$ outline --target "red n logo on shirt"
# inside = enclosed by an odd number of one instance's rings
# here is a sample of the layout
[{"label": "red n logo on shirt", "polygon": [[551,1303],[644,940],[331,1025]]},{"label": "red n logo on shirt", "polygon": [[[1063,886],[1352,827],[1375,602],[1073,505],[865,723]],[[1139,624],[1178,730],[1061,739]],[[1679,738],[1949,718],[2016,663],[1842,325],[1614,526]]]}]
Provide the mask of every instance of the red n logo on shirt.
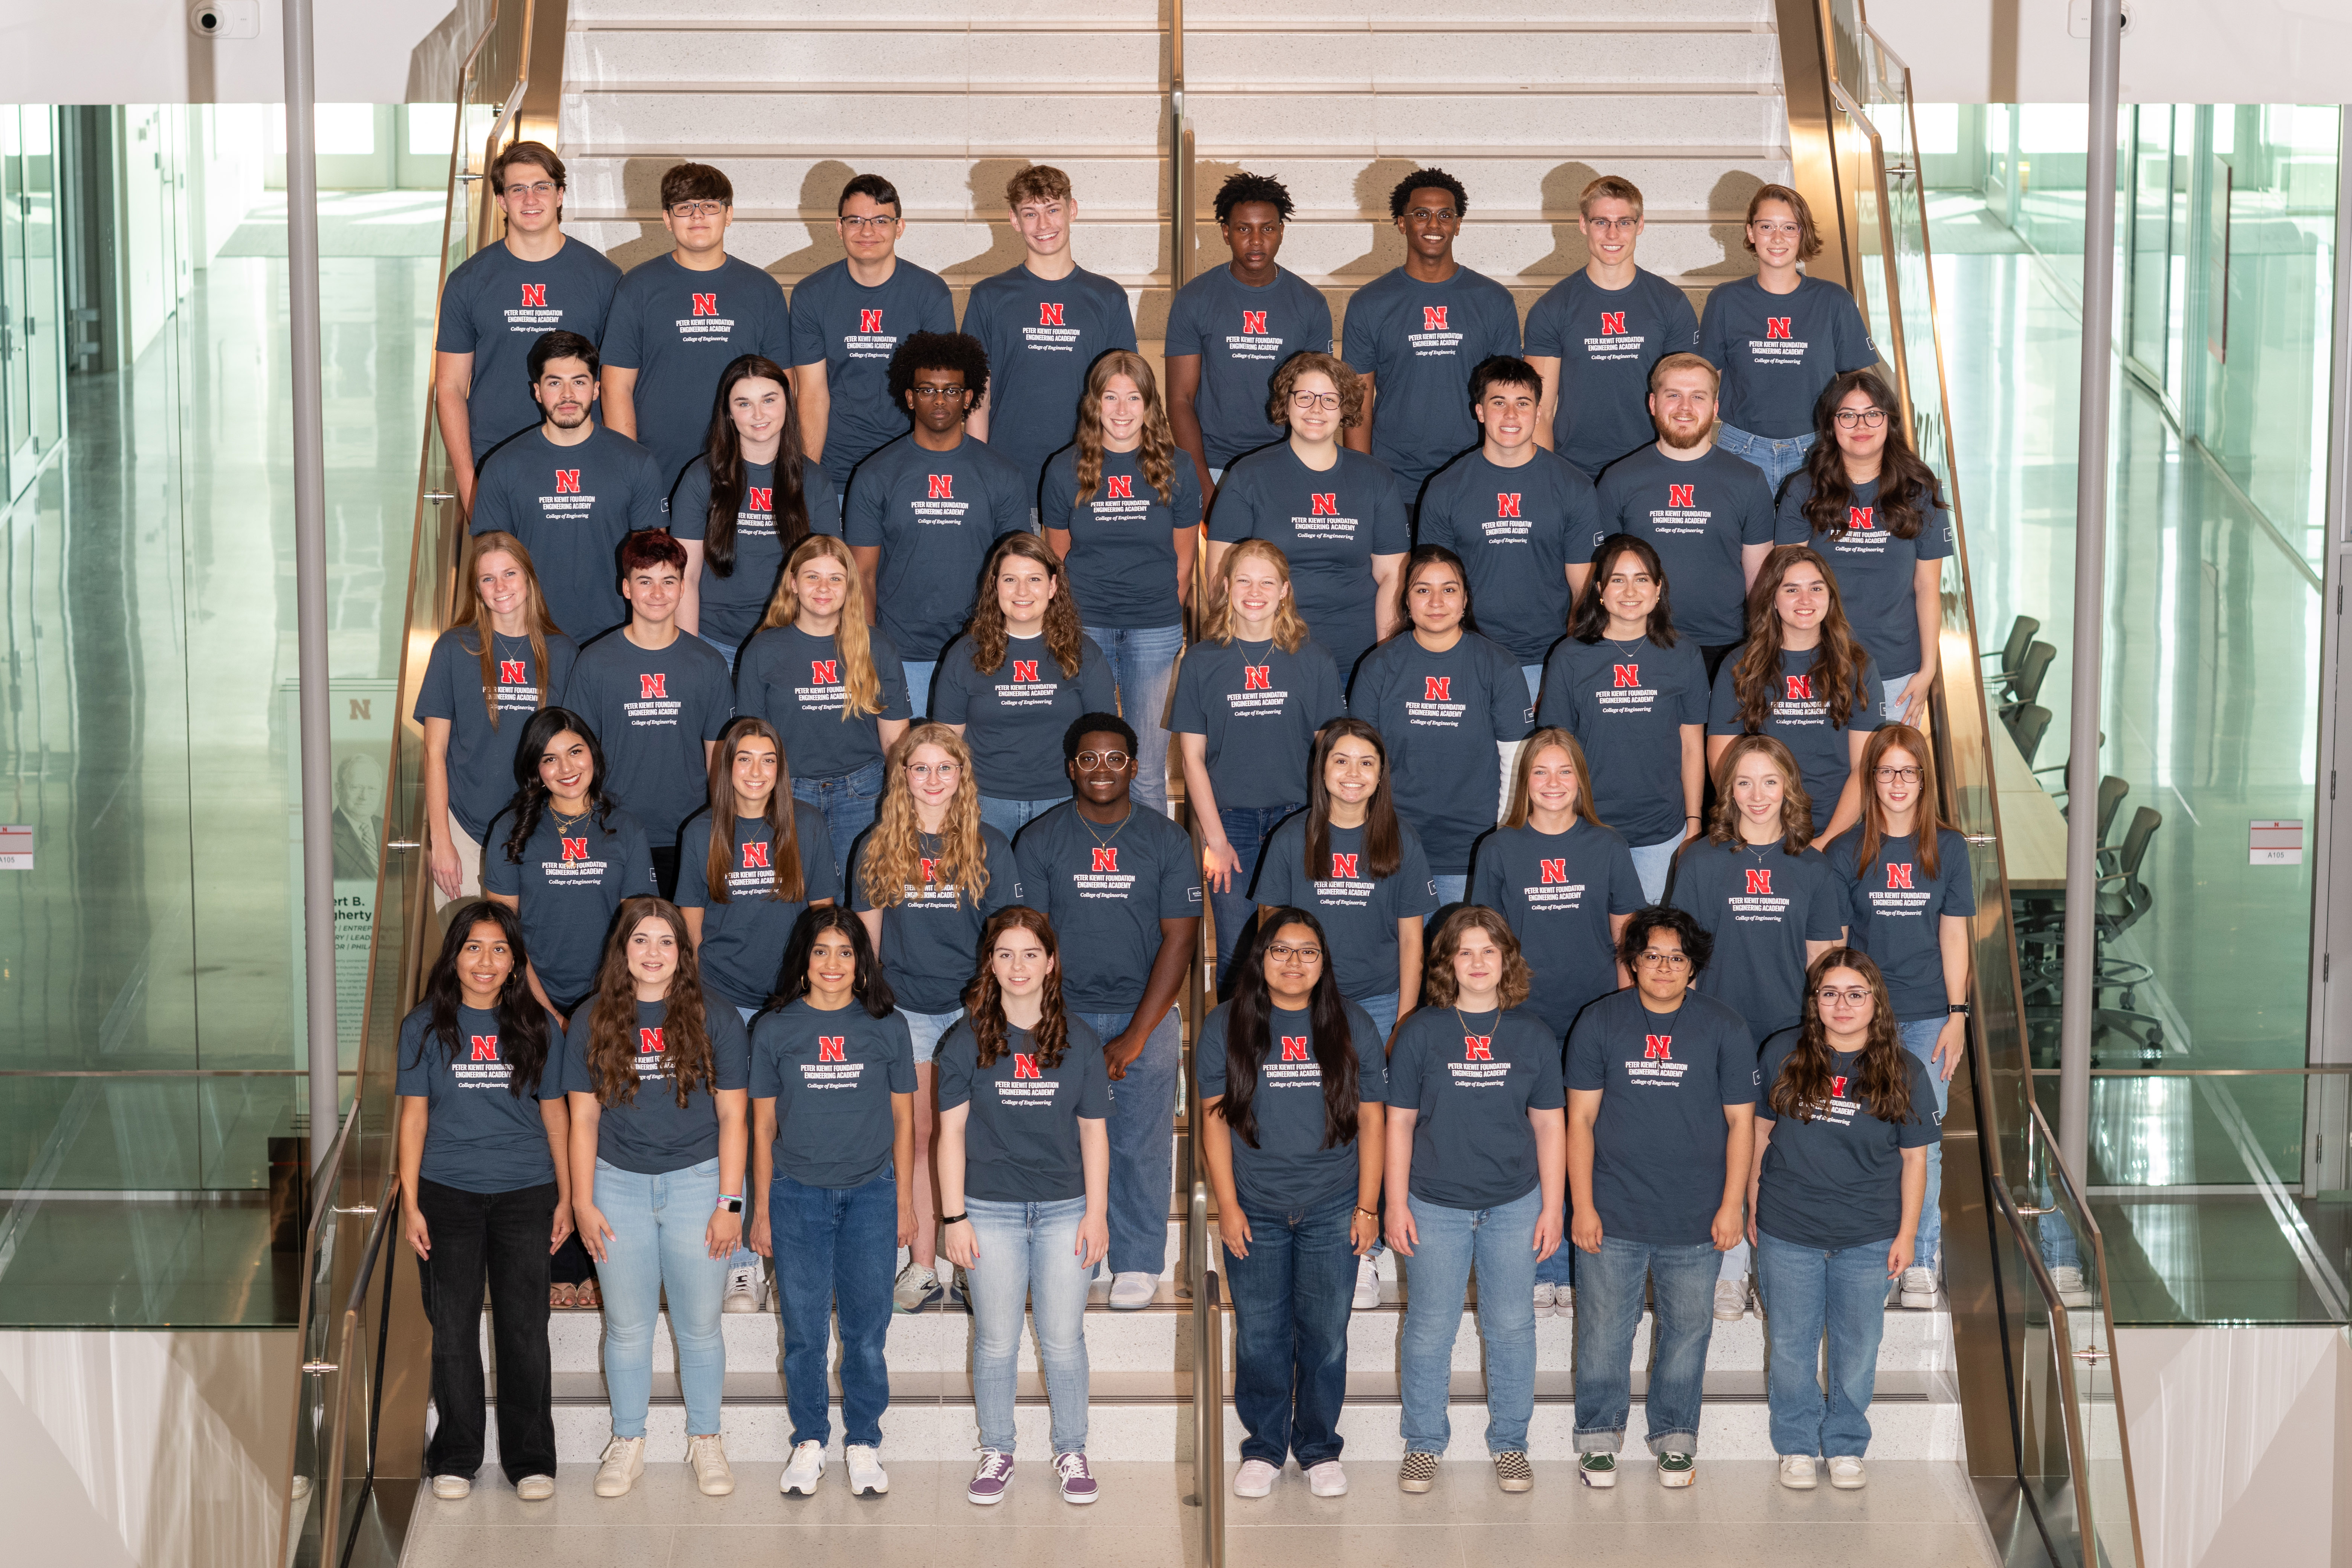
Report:
[{"label": "red n logo on shirt", "polygon": [[1270,666],[1244,666],[1244,690],[1270,690]]},{"label": "red n logo on shirt", "polygon": [[813,684],[839,684],[838,659],[811,659],[811,680]]},{"label": "red n logo on shirt", "polygon": [[1331,856],[1332,864],[1331,879],[1353,879],[1357,878],[1360,857],[1359,853],[1343,853],[1333,852]]},{"label": "red n logo on shirt", "polygon": [[503,660],[499,662],[499,683],[504,684],[525,684],[528,680],[528,661],[521,659]]},{"label": "red n logo on shirt", "polygon": [[1626,311],[1601,312],[1601,331],[1602,335],[1621,335],[1626,333],[1625,319]]},{"label": "red n logo on shirt", "polygon": [[471,1046],[471,1061],[498,1061],[498,1037],[494,1035],[470,1037]]},{"label": "red n logo on shirt", "polygon": [[1767,340],[1792,340],[1791,325],[1792,318],[1783,317],[1780,318],[1767,318]]},{"label": "red n logo on shirt", "polygon": [[1306,1061],[1311,1059],[1309,1037],[1298,1037],[1282,1036],[1281,1040],[1281,1061]]},{"label": "red n logo on shirt", "polygon": [[1746,895],[1750,896],[1771,896],[1771,870],[1768,868],[1747,868],[1746,873]]},{"label": "red n logo on shirt", "polygon": [[707,294],[695,292],[692,296],[692,316],[697,317],[717,317],[716,292]]},{"label": "red n logo on shirt", "polygon": [[1612,683],[1614,689],[1639,688],[1638,664],[1612,664]]},{"label": "red n logo on shirt", "polygon": [[1832,1099],[1844,1099],[1849,1079],[1848,1075],[1832,1075]]},{"label": "red n logo on shirt", "polygon": [[[818,1037],[818,1061],[823,1062],[845,1063],[845,1037]],[[871,313],[878,316],[878,311]]]},{"label": "red n logo on shirt", "polygon": [[1912,889],[1914,886],[1913,878],[1913,863],[1886,863],[1887,885],[1888,889]]},{"label": "red n logo on shirt", "polygon": [[521,294],[521,307],[527,309],[542,309],[546,307],[546,284],[522,283],[520,287]]},{"label": "red n logo on shirt", "polygon": [[1491,1036],[1465,1035],[1465,1061],[1491,1061]]},{"label": "red n logo on shirt", "polygon": [[1497,494],[1497,519],[1521,518],[1521,491]]},{"label": "red n logo on shirt", "polygon": [[1267,312],[1264,310],[1245,310],[1242,311],[1243,323],[1242,331],[1245,334],[1265,334],[1267,331]]},{"label": "red n logo on shirt", "polygon": [[1035,1055],[1013,1053],[1014,1075],[1015,1079],[1043,1079]]},{"label": "red n logo on shirt", "polygon": [[1337,516],[1336,493],[1310,493],[1310,516]]},{"label": "red n logo on shirt", "polygon": [[754,512],[771,512],[773,509],[772,487],[747,487],[743,506],[743,510]]},{"label": "red n logo on shirt", "polygon": [[641,700],[666,700],[666,673],[640,673]]},{"label": "red n logo on shirt", "polygon": [[1064,305],[1060,303],[1050,303],[1040,301],[1040,326],[1059,327],[1065,325]]},{"label": "red n logo on shirt", "polygon": [[660,1027],[641,1027],[638,1031],[640,1038],[640,1055],[661,1054],[664,1050],[664,1030]]},{"label": "red n logo on shirt", "polygon": [[934,883],[937,879],[936,874],[937,861],[932,858],[920,858],[919,862],[922,882],[927,885]]},{"label": "red n logo on shirt", "polygon": [[1695,485],[1670,484],[1668,507],[1679,509],[1695,507]]},{"label": "red n logo on shirt", "polygon": [[558,469],[555,473],[556,494],[581,494],[581,469],[565,470]]},{"label": "red n logo on shirt", "polygon": [[883,310],[879,309],[860,309],[860,333],[865,334],[874,334],[883,331]]},{"label": "red n logo on shirt", "polygon": [[1091,871],[1097,873],[1118,873],[1118,850],[1115,847],[1094,847],[1091,851]]},{"label": "red n logo on shirt", "polygon": [[1813,700],[1812,676],[1809,673],[1804,675],[1790,675],[1784,677],[1786,690],[1784,701],[1809,701]]},{"label": "red n logo on shirt", "polygon": [[1038,679],[1039,661],[1014,659],[1013,663],[1013,678],[1015,682],[1035,682]]},{"label": "red n logo on shirt", "polygon": [[1132,476],[1106,476],[1107,499],[1133,500]]},{"label": "red n logo on shirt", "polygon": [[928,478],[928,500],[952,500],[951,489],[953,478],[952,474],[929,474]]},{"label": "red n logo on shirt", "polygon": [[1874,508],[1867,506],[1849,506],[1849,531],[1873,531],[1874,527]]},{"label": "red n logo on shirt", "polygon": [[1565,858],[1539,858],[1539,880],[1542,885],[1562,884],[1566,883]]},{"label": "red n logo on shirt", "polygon": [[742,869],[770,869],[769,844],[760,841],[749,841],[741,844]]},{"label": "red n logo on shirt", "polygon": [[1423,329],[1426,331],[1440,331],[1447,330],[1447,306],[1423,306],[1424,321]]},{"label": "red n logo on shirt", "polygon": [[1450,701],[1450,677],[1424,677],[1425,686],[1424,701]]},{"label": "red n logo on shirt", "polygon": [[562,852],[561,858],[563,862],[584,861],[588,858],[588,840],[584,837],[561,837]]},{"label": "red n logo on shirt", "polygon": [[1671,1060],[1671,1036],[1645,1035],[1644,1058],[1654,1060]]}]

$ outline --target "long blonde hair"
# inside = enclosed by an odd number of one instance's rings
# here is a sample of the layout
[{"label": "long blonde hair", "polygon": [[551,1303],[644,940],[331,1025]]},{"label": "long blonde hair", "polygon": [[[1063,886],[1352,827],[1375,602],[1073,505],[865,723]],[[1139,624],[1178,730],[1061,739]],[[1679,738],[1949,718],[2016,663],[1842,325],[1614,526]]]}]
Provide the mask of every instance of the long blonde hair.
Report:
[{"label": "long blonde hair", "polygon": [[1079,407],[1076,437],[1076,504],[1082,506],[1094,501],[1100,488],[1104,453],[1101,401],[1110,379],[1120,374],[1130,378],[1145,400],[1139,456],[1147,481],[1167,505],[1174,502],[1174,444],[1169,421],[1150,365],[1139,353],[1116,349],[1102,355],[1091,367]]},{"label": "long blonde hair", "polygon": [[1536,759],[1546,748],[1561,748],[1570,758],[1579,784],[1573,815],[1597,826],[1603,826],[1593,805],[1591,770],[1578,739],[1562,728],[1549,727],[1537,730],[1521,742],[1515,763],[1509,809],[1502,826],[1507,828],[1527,827],[1531,812],[1531,774]]},{"label": "long blonde hair", "polygon": [[831,535],[811,534],[792,552],[757,631],[794,624],[801,608],[794,582],[797,574],[809,561],[824,556],[844,566],[847,585],[835,637],[842,667],[843,704],[841,721],[878,715],[883,710],[879,680],[874,662],[864,602],[862,576],[845,543]]},{"label": "long blonde hair", "polygon": [[1005,660],[1010,637],[997,583],[1005,558],[1013,554],[1044,565],[1057,589],[1045,607],[1043,637],[1064,678],[1075,678],[1082,664],[1084,636],[1066,563],[1038,535],[1019,531],[1002,536],[992,548],[980,584],[978,598],[967,629],[973,668],[984,674],[997,670]]},{"label": "long blonde hair", "polygon": [[920,828],[905,771],[916,749],[929,743],[947,752],[959,767],[958,784],[938,834],[941,851],[933,858],[930,883],[955,889],[960,901],[968,899],[975,908],[990,882],[979,809],[979,790],[969,749],[961,736],[942,723],[928,721],[913,724],[890,749],[887,758],[884,793],[874,826],[867,831],[861,872],[867,900],[878,910],[905,902],[910,891],[919,894],[925,882]]},{"label": "long blonde hair", "polygon": [[478,656],[484,708],[494,731],[499,724],[494,619],[488,603],[480,598],[476,584],[482,559],[488,553],[503,552],[512,556],[523,573],[528,589],[524,617],[542,706],[551,705],[550,677],[545,637],[559,631],[551,619],[529,550],[514,534],[492,530],[472,539],[463,571],[459,574],[450,623],[453,628],[471,624],[479,647],[472,650]]},{"label": "long blonde hair", "polygon": [[[1221,645],[1231,645],[1238,637],[1238,616],[1232,605],[1232,575],[1242,562],[1254,558],[1270,563],[1286,587],[1293,582],[1285,552],[1276,544],[1264,539],[1249,539],[1234,544],[1221,561],[1206,637]],[[1309,628],[1296,611],[1295,590],[1277,602],[1274,617],[1274,644],[1286,653],[1296,653],[1309,637]]]}]

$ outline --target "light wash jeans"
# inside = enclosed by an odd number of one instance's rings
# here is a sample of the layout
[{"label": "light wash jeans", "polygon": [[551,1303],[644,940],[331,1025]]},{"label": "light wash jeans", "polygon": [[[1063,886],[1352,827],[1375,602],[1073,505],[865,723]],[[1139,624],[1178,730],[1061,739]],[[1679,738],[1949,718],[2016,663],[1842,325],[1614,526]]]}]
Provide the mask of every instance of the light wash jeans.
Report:
[{"label": "light wash jeans", "polygon": [[[838,874],[845,879],[851,869],[850,855],[856,837],[875,821],[885,784],[885,764],[878,760],[849,774],[814,778],[795,776],[792,784],[794,799],[815,806],[824,817]],[[839,902],[848,902],[845,891]]]},{"label": "light wash jeans", "polygon": [[[1942,1152],[1940,1141],[1927,1147],[1927,1185],[1915,1245],[1915,1264],[1940,1273],[1940,1198]],[[1941,1117],[1948,1106],[1948,1085],[1932,1055],[1945,1020],[1933,1018],[1897,1023],[1897,1032],[1904,1047],[1926,1065],[1936,1091],[1937,1116]]]},{"label": "light wash jeans", "polygon": [[1055,1455],[1084,1451],[1087,1444],[1088,1363],[1083,1324],[1089,1276],[1077,1258],[1076,1240],[1087,1201],[1079,1197],[1044,1203],[1012,1203],[967,1198],[965,1205],[979,1249],[977,1264],[964,1272],[973,1325],[972,1377],[980,1444],[1010,1455],[1015,1445],[1016,1354],[1025,1300],[1034,1314],[1035,1340],[1050,1402],[1052,1447]]},{"label": "light wash jeans", "polygon": [[931,687],[937,660],[918,662],[902,660],[902,667],[909,697],[913,721],[919,722],[927,719]]},{"label": "light wash jeans", "polygon": [[1081,627],[1107,656],[1117,685],[1120,715],[1137,733],[1137,774],[1131,789],[1132,797],[1165,816],[1167,805],[1168,733],[1163,725],[1176,664],[1184,646],[1181,624],[1146,628]]},{"label": "light wash jeans", "polygon": [[1396,1025],[1400,1004],[1400,992],[1392,989],[1381,994],[1348,998],[1365,1011],[1379,1030],[1381,1038],[1378,1043],[1384,1051],[1387,1039]]},{"label": "light wash jeans", "polygon": [[[1112,1274],[1140,1272],[1158,1277],[1165,1268],[1172,1173],[1172,1141],[1177,1079],[1181,1057],[1181,1013],[1172,1005],[1148,1037],[1143,1051],[1111,1087],[1112,1111],[1107,1121],[1110,1157],[1108,1200],[1109,1247],[1101,1268]],[[1079,1013],[1107,1045],[1127,1028],[1133,1014]]]},{"label": "light wash jeans", "polygon": [[1520,666],[1528,689],[1530,706],[1536,705],[1538,700],[1543,664],[1539,662]]},{"label": "light wash jeans", "polygon": [[1775,1454],[1859,1458],[1865,1455],[1872,1431],[1866,1414],[1873,1396],[1889,1283],[1885,1263],[1893,1237],[1831,1250],[1798,1246],[1760,1232],[1758,1251],[1759,1288],[1769,1325],[1768,1386],[1770,1435]]},{"label": "light wash jeans", "polygon": [[1812,433],[1784,438],[1763,437],[1722,423],[1717,427],[1714,444],[1759,468],[1764,473],[1776,502],[1785,480],[1804,466],[1805,457],[1818,437]]},{"label": "light wash jeans", "polygon": [[1484,1210],[1454,1209],[1407,1196],[1419,1239],[1414,1256],[1405,1261],[1409,1304],[1400,1336],[1402,1429],[1407,1451],[1444,1455],[1451,1441],[1447,1404],[1451,1360],[1473,1267],[1478,1279],[1477,1318],[1485,1350],[1488,1420],[1485,1439],[1490,1455],[1525,1451],[1533,1403],[1536,1343],[1532,1298],[1536,1258],[1531,1245],[1543,1198],[1539,1186],[1507,1204]]},{"label": "light wash jeans", "polygon": [[625,1170],[600,1160],[596,1162],[593,1200],[613,1232],[598,1273],[604,1301],[604,1367],[614,1436],[643,1437],[650,1395],[653,1342],[658,1311],[666,1296],[677,1342],[677,1371],[689,1436],[719,1434],[726,1355],[719,1322],[727,1263],[709,1258],[703,1237],[719,1190],[717,1157],[693,1166],[656,1176]]},{"label": "light wash jeans", "polygon": [[726,660],[731,675],[733,671],[740,644],[730,645],[697,633],[692,635],[722,656]]},{"label": "light wash jeans", "polygon": [[1438,906],[1425,920],[1425,925],[1433,925],[1439,912],[1450,905],[1463,900],[1466,895],[1467,873],[1460,874],[1441,874],[1432,877]]},{"label": "light wash jeans", "polygon": [[1888,722],[1902,721],[1916,726],[1919,715],[1916,712],[1899,716],[1895,711],[1895,704],[1916,671],[1887,678],[1883,680],[1882,720]]},{"label": "light wash jeans", "polygon": [[1644,1401],[1650,1452],[1696,1454],[1706,1364],[1713,1329],[1712,1291],[1717,1271],[1713,1244],[1663,1246],[1605,1236],[1599,1254],[1580,1254],[1575,1370],[1576,1412],[1575,1446],[1579,1453],[1616,1453],[1621,1449],[1630,1411],[1632,1346],[1643,1314],[1645,1279],[1654,1295],[1653,1363]]},{"label": "light wash jeans", "polygon": [[1028,822],[1072,798],[1069,794],[1050,798],[1033,800],[1019,800],[984,795],[980,796],[980,814],[983,821],[998,829],[1009,842]]},{"label": "light wash jeans", "polygon": [[1677,835],[1654,845],[1629,847],[1629,851],[1647,902],[1655,905],[1663,900],[1675,855],[1685,840]]}]

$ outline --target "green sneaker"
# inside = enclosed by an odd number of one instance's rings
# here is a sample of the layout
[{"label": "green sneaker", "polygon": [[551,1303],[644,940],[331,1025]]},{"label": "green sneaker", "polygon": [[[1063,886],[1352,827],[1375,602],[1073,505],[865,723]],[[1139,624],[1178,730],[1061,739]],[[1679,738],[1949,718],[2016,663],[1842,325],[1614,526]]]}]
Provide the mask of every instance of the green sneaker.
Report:
[{"label": "green sneaker", "polygon": [[1580,1479],[1588,1487],[1604,1489],[1613,1488],[1617,1479],[1616,1456],[1607,1453],[1583,1453],[1579,1456]]},{"label": "green sneaker", "polygon": [[1671,1489],[1688,1488],[1695,1483],[1695,1457],[1689,1454],[1670,1451],[1658,1456],[1657,1468],[1660,1485]]}]

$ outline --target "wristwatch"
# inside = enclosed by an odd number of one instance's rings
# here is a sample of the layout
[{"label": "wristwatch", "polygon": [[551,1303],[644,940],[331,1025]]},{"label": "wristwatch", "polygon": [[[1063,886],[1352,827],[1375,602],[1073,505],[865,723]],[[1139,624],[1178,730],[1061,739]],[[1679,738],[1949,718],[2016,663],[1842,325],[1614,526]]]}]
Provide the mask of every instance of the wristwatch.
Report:
[{"label": "wristwatch", "polygon": [[734,1214],[740,1214],[743,1209],[743,1200],[740,1194],[721,1194],[717,1197],[716,1210]]},{"label": "wristwatch", "polygon": [[1963,1002],[1948,1004],[1948,1016],[1971,1016],[1971,1005]]}]

